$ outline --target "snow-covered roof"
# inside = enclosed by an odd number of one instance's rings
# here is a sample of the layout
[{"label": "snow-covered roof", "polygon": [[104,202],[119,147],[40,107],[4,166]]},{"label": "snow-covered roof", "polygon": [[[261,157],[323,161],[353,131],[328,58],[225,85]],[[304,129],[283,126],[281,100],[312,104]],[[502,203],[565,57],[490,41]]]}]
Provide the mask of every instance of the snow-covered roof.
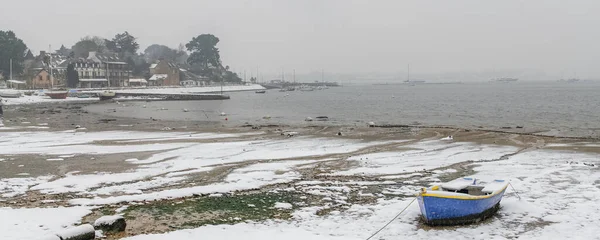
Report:
[{"label": "snow-covered roof", "polygon": [[146,83],[148,82],[144,79],[130,79],[129,82],[132,83]]},{"label": "snow-covered roof", "polygon": [[149,80],[155,81],[158,80],[166,79],[169,76],[166,74],[154,74]]},{"label": "snow-covered roof", "polygon": [[150,69],[154,69],[157,65],[158,64],[151,64],[150,67]]},{"label": "snow-covered roof", "polygon": [[18,84],[26,84],[26,82],[25,81],[13,80],[7,80],[7,82]]},{"label": "snow-covered roof", "polygon": [[80,82],[107,82],[107,79],[79,79]]}]

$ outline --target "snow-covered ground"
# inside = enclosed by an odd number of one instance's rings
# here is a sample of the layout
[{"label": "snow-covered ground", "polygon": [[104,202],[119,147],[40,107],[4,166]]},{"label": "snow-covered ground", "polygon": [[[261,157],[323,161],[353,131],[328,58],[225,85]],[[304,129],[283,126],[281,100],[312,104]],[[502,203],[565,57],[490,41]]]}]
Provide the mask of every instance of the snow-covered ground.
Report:
[{"label": "snow-covered ground", "polygon": [[[502,178],[510,181],[519,192],[521,199],[509,188],[497,216],[481,224],[450,228],[423,228],[417,221],[419,213],[418,205],[414,203],[394,222],[374,239],[505,239],[509,238],[534,239],[596,239],[600,220],[596,214],[600,209],[600,183],[599,158],[597,154],[547,149],[530,149],[500,161],[501,156],[519,151],[516,147],[485,145],[473,143],[430,139],[416,142],[398,141],[365,141],[353,139],[300,136],[288,138],[259,138],[262,132],[245,134],[180,132],[79,132],[75,131],[39,132],[0,132],[0,164],[18,164],[31,155],[39,156],[43,159],[64,159],[58,162],[79,161],[96,161],[93,156],[116,154],[118,161],[132,169],[122,172],[72,172],[62,175],[27,176],[26,168],[13,176],[0,179],[0,199],[12,199],[34,189],[47,196],[68,193],[75,197],[67,202],[71,207],[26,209],[0,208],[2,216],[19,216],[1,219],[0,239],[15,239],[58,230],[77,223],[95,206],[176,198],[202,194],[228,193],[239,190],[247,190],[275,184],[289,184],[287,188],[277,191],[295,191],[328,199],[328,204],[296,208],[290,221],[277,220],[238,223],[234,225],[211,225],[161,234],[136,236],[127,239],[231,239],[243,236],[247,239],[365,239],[388,221],[413,200],[412,195],[424,184],[438,181],[438,177],[456,173],[460,170],[448,166],[458,163],[474,167],[474,177],[484,180]],[[218,182],[208,184],[189,180],[198,173],[208,175],[219,168],[231,168]],[[308,169],[323,171],[318,176],[352,178],[348,180],[304,180],[302,172]],[[376,203],[348,204],[347,193],[358,190],[360,196],[379,198]],[[331,207],[335,204],[343,204],[347,209],[334,211],[325,215],[316,215],[317,210]],[[382,187],[382,193],[399,197],[386,198],[380,193],[361,192],[370,186]],[[272,207],[284,210],[299,204],[279,202]],[[362,181],[358,176],[378,177],[385,181]],[[138,153],[149,153],[136,158],[130,156]],[[45,215],[57,215],[56,220]],[[41,217],[33,217],[36,211]]]},{"label": "snow-covered ground", "polygon": [[[502,177],[510,180],[522,199],[518,199],[514,191],[510,188],[502,202],[502,207],[497,216],[486,222],[474,225],[446,228],[424,228],[418,223],[419,211],[418,205],[414,203],[397,219],[373,239],[562,239],[598,239],[600,219],[596,216],[600,208],[600,190],[597,182],[600,177],[599,168],[578,164],[568,164],[566,160],[575,160],[596,164],[600,163],[597,155],[541,150],[537,150],[517,155],[509,160],[481,163],[474,177],[487,180]],[[254,222],[229,225],[204,226],[196,229],[182,230],[164,234],[144,235],[126,238],[132,240],[174,239],[195,239],[199,236],[210,238],[234,238],[241,235],[246,239],[349,239],[364,240],[394,217],[402,209],[409,204],[412,198],[400,198],[391,200],[381,200],[372,205],[355,205],[343,212],[335,211],[326,216],[317,216],[314,208],[306,208],[296,211],[292,221],[280,221]]]},{"label": "snow-covered ground", "polygon": [[91,213],[90,208],[77,206],[74,207],[40,208],[0,208],[0,235],[0,239],[41,239],[41,237],[47,236],[69,227],[76,223],[80,223],[82,218],[86,215]]},{"label": "snow-covered ground", "polygon": [[49,97],[40,95],[28,96],[25,95],[19,98],[3,98],[4,104],[7,105],[16,105],[31,104],[44,103],[71,102],[83,102],[81,103],[98,101],[98,98],[84,98],[68,97],[65,99],[52,99]]}]

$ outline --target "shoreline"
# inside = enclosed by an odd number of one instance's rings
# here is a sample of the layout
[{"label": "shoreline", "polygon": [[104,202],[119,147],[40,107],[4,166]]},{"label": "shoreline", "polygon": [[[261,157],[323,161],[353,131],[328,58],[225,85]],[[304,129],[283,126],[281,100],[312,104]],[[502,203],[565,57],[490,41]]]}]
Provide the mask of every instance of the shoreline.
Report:
[{"label": "shoreline", "polygon": [[[239,131],[244,129],[269,128],[275,129],[280,128],[298,129],[309,128],[331,128],[340,130],[347,129],[387,129],[391,131],[405,129],[420,129],[428,131],[435,130],[474,132],[505,134],[514,134],[525,136],[582,141],[599,141],[600,137],[584,136],[565,136],[544,134],[547,130],[528,131],[524,129],[516,128],[506,129],[498,128],[494,129],[483,127],[471,128],[456,126],[432,125],[388,124],[369,126],[365,124],[364,126],[324,122],[297,124],[290,124],[262,123],[258,122],[234,123],[224,121],[170,120],[138,118],[134,116],[130,117],[115,116],[108,114],[90,112],[84,109],[89,105],[108,103],[103,101],[95,100],[84,100],[82,101],[52,102],[41,102],[28,104],[8,105],[4,106],[5,131],[50,129],[55,130],[69,130],[78,125],[89,130],[123,130],[152,131],[163,130],[167,127],[174,131],[208,131],[215,130],[224,131],[228,129]],[[32,125],[47,123],[50,128],[24,128],[28,125],[17,124],[30,121],[31,119],[37,120]],[[165,101],[153,99],[133,99],[123,98],[115,101],[124,102],[140,102]],[[97,127],[93,124],[102,124],[102,127]],[[63,122],[58,119],[71,119]],[[51,115],[44,118],[39,115]],[[9,130],[10,126],[15,128]]]}]

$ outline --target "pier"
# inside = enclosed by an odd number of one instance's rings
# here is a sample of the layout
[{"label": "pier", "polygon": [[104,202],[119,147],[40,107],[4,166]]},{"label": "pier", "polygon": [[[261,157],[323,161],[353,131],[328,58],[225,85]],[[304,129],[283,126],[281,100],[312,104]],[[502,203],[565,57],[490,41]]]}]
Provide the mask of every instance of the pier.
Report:
[{"label": "pier", "polygon": [[157,99],[168,101],[170,100],[173,101],[196,100],[226,100],[230,99],[230,95],[212,94],[198,94],[166,93],[141,93],[121,92],[117,92],[115,97],[117,98],[126,97],[124,98],[131,97],[137,97]]}]

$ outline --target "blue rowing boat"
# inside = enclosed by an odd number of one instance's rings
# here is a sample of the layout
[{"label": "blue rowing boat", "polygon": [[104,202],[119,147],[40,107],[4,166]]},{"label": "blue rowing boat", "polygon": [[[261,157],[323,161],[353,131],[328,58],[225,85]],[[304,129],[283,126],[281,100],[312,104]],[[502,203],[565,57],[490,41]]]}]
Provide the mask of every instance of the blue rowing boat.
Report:
[{"label": "blue rowing boat", "polygon": [[489,183],[479,183],[475,178],[460,178],[452,181],[428,188],[424,188],[419,192],[417,197],[424,222],[430,225],[454,225],[475,223],[490,217],[498,211],[500,202],[509,183],[504,180],[495,180]]}]

